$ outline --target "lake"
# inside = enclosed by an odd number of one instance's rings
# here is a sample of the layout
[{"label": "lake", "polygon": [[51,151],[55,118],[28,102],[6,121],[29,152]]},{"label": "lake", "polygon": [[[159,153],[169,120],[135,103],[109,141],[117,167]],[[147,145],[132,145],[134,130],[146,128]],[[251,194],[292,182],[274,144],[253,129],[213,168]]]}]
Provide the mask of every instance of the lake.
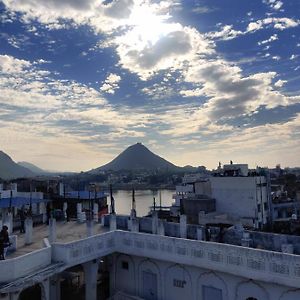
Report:
[{"label": "lake", "polygon": [[[137,216],[143,216],[147,215],[149,211],[149,207],[153,205],[153,196],[156,200],[156,205],[159,206],[160,204],[160,193],[161,195],[161,200],[162,206],[171,206],[173,201],[172,196],[175,192],[174,190],[160,190],[160,192],[157,190],[154,191],[150,190],[136,190],[135,193],[136,206]],[[131,207],[132,201],[132,191],[121,190],[115,191],[113,195],[115,200],[116,214],[130,214]],[[110,205],[110,197],[108,197],[108,202]]]}]

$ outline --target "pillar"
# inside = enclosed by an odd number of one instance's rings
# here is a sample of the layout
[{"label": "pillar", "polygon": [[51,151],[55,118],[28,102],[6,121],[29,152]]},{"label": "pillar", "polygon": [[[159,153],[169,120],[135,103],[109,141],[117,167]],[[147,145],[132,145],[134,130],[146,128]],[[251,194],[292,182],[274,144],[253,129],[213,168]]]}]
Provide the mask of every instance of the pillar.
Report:
[{"label": "pillar", "polygon": [[183,238],[187,238],[187,219],[186,215],[180,215],[180,237]]},{"label": "pillar", "polygon": [[158,213],[155,211],[153,211],[152,214],[152,232],[153,234],[157,234],[158,222]]},{"label": "pillar", "polygon": [[85,299],[92,300],[96,300],[97,298],[97,278],[98,268],[98,264],[97,260],[93,260],[83,264],[84,271],[85,285]]},{"label": "pillar", "polygon": [[11,235],[13,231],[13,214],[10,212],[9,211],[6,215],[5,220],[5,224],[8,228],[8,232],[10,236]]},{"label": "pillar", "polygon": [[41,208],[41,212],[43,215],[43,224],[47,223],[47,216],[46,207],[46,203],[44,202],[42,202],[40,208]]},{"label": "pillar", "polygon": [[52,243],[56,242],[57,235],[56,232],[56,219],[54,218],[50,218],[49,221],[49,242]]},{"label": "pillar", "polygon": [[[9,298],[7,299],[12,300],[18,300],[19,298],[20,292],[13,292],[9,293]],[[4,299],[6,299],[5,297]]]},{"label": "pillar", "polygon": [[28,245],[32,243],[33,226],[33,222],[32,218],[26,218],[25,221],[25,245]]},{"label": "pillar", "polygon": [[50,278],[46,279],[42,282],[40,284],[42,288],[42,295],[41,299],[44,300],[50,300],[50,279],[48,279]]},{"label": "pillar", "polygon": [[197,240],[203,240],[204,235],[203,232],[203,228],[197,228]]},{"label": "pillar", "polygon": [[113,231],[117,229],[116,214],[110,214],[109,225],[110,223],[110,231]]},{"label": "pillar", "polygon": [[94,220],[89,219],[86,221],[87,235],[89,237],[93,235],[94,235]]},{"label": "pillar", "polygon": [[82,206],[82,204],[81,203],[77,203],[77,221],[80,222],[81,220]]},{"label": "pillar", "polygon": [[98,223],[99,219],[98,218],[98,212],[99,208],[98,203],[94,203],[93,210],[93,217],[94,221]]},{"label": "pillar", "polygon": [[164,236],[165,234],[165,230],[163,220],[159,219],[158,222],[158,227],[157,234],[160,235]]},{"label": "pillar", "polygon": [[49,281],[49,288],[50,300],[60,300],[61,296],[61,288],[60,279],[59,275],[55,275],[51,277]]},{"label": "pillar", "polygon": [[134,232],[139,232],[139,219],[135,218],[130,221],[132,221],[131,224],[131,231]]}]

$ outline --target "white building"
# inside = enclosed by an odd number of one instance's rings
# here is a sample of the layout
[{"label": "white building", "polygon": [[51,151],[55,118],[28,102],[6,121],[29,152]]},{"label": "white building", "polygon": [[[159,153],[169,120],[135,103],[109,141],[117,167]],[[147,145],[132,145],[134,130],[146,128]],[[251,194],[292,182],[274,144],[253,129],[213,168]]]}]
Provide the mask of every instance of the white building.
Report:
[{"label": "white building", "polygon": [[183,180],[183,185],[176,187],[176,193],[174,196],[175,202],[171,210],[174,214],[178,213],[180,205],[183,199],[190,198],[194,198],[197,202],[201,201],[197,195],[205,195],[212,199],[215,199],[216,207],[216,213],[221,214],[225,214],[240,220],[243,224],[257,228],[261,228],[271,221],[270,214],[270,195],[267,177],[255,173],[249,175],[248,164],[230,164],[218,169],[217,173],[213,176],[205,178],[198,178],[189,176]]}]

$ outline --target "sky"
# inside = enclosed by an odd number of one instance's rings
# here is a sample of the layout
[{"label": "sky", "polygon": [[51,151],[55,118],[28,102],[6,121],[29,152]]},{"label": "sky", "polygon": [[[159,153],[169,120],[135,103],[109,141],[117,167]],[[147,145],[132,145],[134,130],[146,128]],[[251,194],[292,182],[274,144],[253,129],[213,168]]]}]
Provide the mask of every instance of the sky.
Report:
[{"label": "sky", "polygon": [[220,163],[248,163],[252,168],[258,165],[273,167],[279,163],[283,167],[300,165],[300,1],[296,0],[166,0],[162,1],[142,0],[2,0],[0,4],[0,148],[16,161],[27,161],[47,170],[70,171],[85,171],[107,163],[128,146],[140,142],[157,154],[180,166],[189,165],[215,168]]}]

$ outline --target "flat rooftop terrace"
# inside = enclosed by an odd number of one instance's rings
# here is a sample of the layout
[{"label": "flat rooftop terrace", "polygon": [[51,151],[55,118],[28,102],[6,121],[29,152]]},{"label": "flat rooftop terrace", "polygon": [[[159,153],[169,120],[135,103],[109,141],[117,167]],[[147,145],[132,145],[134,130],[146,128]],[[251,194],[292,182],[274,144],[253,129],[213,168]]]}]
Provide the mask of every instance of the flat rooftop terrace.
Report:
[{"label": "flat rooftop terrace", "polygon": [[[17,235],[17,250],[13,252],[8,252],[6,259],[18,257],[39,249],[43,248],[43,238],[49,238],[49,226],[44,224],[33,227],[32,236],[32,243],[28,245],[25,245],[25,234],[18,231],[14,231],[12,235]],[[64,222],[66,221],[56,221],[56,229],[57,235],[56,242],[66,243],[82,239],[87,237],[87,227],[86,223],[79,223],[76,221]],[[110,229],[102,226],[98,223],[94,223],[94,234],[97,234],[106,232]]]}]

